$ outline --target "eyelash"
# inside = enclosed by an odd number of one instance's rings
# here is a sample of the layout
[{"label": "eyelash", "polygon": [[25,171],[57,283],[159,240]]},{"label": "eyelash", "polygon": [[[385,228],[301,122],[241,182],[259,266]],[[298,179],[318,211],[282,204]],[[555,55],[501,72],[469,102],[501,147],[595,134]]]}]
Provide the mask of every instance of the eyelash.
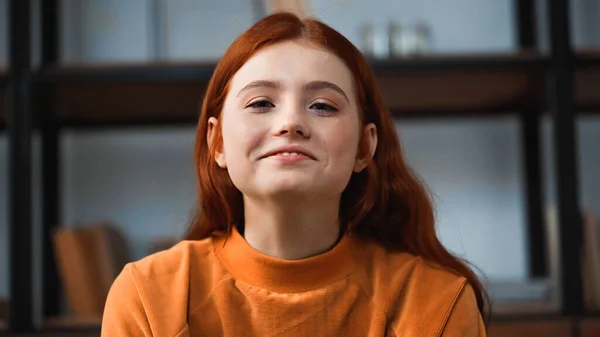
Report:
[{"label": "eyelash", "polygon": [[[265,99],[255,101],[247,105],[246,107],[257,111],[263,112],[276,106],[270,101]],[[329,104],[321,102],[316,102],[309,107],[320,106],[320,109],[314,109],[324,115],[331,114],[335,113],[339,111],[339,109]],[[268,104],[271,106],[264,106],[264,104]]]},{"label": "eyelash", "polygon": [[[251,109],[263,111],[274,107],[274,104],[268,100],[264,99],[260,100],[258,100],[251,103],[246,106],[246,108],[251,108]],[[270,104],[270,106],[260,106],[266,103],[266,104]]]}]

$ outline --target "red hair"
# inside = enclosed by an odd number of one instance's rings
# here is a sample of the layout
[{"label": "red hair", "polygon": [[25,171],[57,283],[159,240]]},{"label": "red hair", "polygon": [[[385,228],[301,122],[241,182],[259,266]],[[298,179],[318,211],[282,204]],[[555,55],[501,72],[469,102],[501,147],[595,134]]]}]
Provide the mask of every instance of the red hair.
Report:
[{"label": "red hair", "polygon": [[242,225],[244,219],[242,195],[232,182],[226,170],[219,168],[214,159],[214,149],[222,147],[219,126],[216,131],[215,143],[209,148],[207,140],[208,118],[220,116],[231,78],[253,54],[265,47],[287,40],[303,40],[326,49],[341,58],[353,74],[363,124],[373,123],[377,126],[378,146],[372,161],[363,172],[353,174],[341,198],[340,213],[342,232],[351,231],[376,240],[389,249],[405,251],[431,261],[465,277],[474,290],[480,311],[487,322],[488,300],[483,285],[467,264],[451,254],[441,243],[436,236],[433,206],[427,190],[405,162],[393,119],[383,100],[375,78],[366,60],[357,48],[337,31],[318,21],[311,19],[302,20],[290,13],[279,13],[265,17],[250,28],[234,41],[218,64],[208,85],[201,109],[197,130],[195,151],[199,199],[199,207],[186,238],[195,240],[210,237],[215,231],[229,232],[234,224]]}]

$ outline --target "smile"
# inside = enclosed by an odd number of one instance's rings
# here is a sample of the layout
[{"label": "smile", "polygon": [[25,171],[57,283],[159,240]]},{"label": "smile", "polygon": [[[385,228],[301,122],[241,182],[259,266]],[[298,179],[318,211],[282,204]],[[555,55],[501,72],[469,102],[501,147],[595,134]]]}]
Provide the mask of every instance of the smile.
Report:
[{"label": "smile", "polygon": [[308,156],[301,153],[293,152],[282,152],[270,156],[268,157],[283,163],[295,163],[306,160],[310,159]]},{"label": "smile", "polygon": [[316,160],[314,155],[307,149],[303,147],[299,146],[286,146],[280,147],[269,151],[261,157],[261,159],[271,157],[281,158],[291,160],[298,160],[309,159]]}]

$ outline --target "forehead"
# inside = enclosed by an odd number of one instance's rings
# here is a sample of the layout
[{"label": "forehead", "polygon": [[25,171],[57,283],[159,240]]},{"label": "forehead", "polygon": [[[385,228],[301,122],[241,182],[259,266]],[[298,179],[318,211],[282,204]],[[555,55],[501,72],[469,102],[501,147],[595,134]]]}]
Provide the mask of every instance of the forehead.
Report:
[{"label": "forehead", "polygon": [[231,83],[231,91],[238,91],[250,82],[258,80],[274,80],[279,81],[285,86],[294,86],[313,81],[326,81],[334,83],[349,95],[353,95],[353,77],[351,72],[341,59],[332,53],[302,41],[286,41],[262,49],[253,55],[237,72],[233,77]]}]

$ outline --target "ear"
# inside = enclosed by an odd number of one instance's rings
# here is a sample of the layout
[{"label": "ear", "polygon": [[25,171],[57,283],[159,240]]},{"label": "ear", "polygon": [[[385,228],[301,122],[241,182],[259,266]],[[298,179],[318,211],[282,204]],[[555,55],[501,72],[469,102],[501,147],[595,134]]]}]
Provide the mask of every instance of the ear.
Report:
[{"label": "ear", "polygon": [[377,146],[378,139],[377,134],[377,129],[374,123],[370,123],[364,126],[356,157],[354,166],[353,171],[357,173],[361,172],[371,161],[375,153]]},{"label": "ear", "polygon": [[[214,117],[210,117],[208,121],[207,141],[209,149],[211,149],[216,140],[217,133],[216,131],[219,126],[218,123],[219,123],[218,119]],[[222,145],[220,148],[215,149],[215,160],[218,165],[222,168],[226,168],[227,167],[226,163],[224,150]],[[223,143],[221,138],[220,144],[224,144]]]}]

